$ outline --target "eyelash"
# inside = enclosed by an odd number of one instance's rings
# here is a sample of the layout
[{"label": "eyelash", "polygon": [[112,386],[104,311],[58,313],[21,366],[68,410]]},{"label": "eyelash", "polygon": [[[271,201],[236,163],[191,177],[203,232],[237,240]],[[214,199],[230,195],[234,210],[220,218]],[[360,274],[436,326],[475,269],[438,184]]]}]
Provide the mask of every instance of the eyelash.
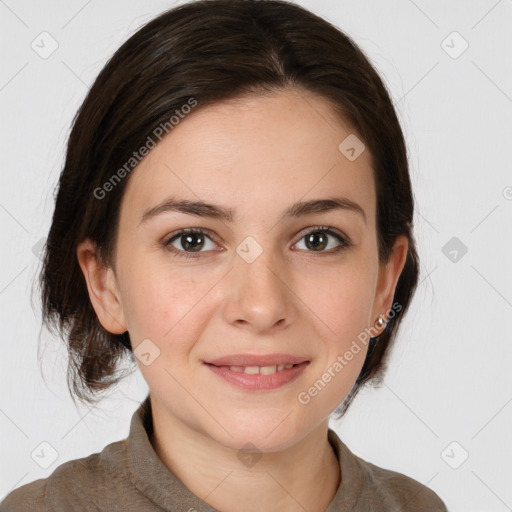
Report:
[{"label": "eyelash", "polygon": [[[170,237],[163,241],[161,245],[171,251],[176,258],[196,258],[201,257],[201,252],[195,253],[179,250],[172,246],[171,243],[183,235],[193,233],[205,235],[213,241],[215,242],[213,234],[208,230],[201,228],[186,228],[172,234]],[[297,243],[309,234],[320,232],[325,233],[337,239],[341,244],[335,248],[328,251],[321,251],[317,252],[313,251],[305,251],[311,253],[315,256],[330,255],[336,254],[352,246],[352,244],[348,237],[343,236],[339,233],[328,226],[316,226],[302,233]]]}]

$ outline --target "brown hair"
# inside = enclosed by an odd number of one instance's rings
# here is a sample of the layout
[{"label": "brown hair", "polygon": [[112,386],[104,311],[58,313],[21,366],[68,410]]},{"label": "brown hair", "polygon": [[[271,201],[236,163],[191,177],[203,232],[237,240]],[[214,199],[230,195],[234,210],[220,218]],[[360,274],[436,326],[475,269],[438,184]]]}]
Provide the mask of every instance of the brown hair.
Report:
[{"label": "brown hair", "polygon": [[60,177],[53,218],[44,252],[40,280],[44,323],[51,330],[56,329],[66,341],[69,354],[68,389],[83,402],[94,403],[96,394],[119,382],[123,376],[116,373],[123,358],[129,356],[134,361],[128,334],[116,335],[108,332],[100,324],[89,298],[85,280],[78,263],[76,249],[82,240],[89,237],[96,245],[98,258],[112,267],[122,194],[130,175],[124,177],[102,198],[96,192],[131,158],[134,150],[143,146],[156,127],[169,122],[169,118],[192,98],[198,103],[195,109],[227,99],[291,88],[312,92],[328,100],[344,122],[348,122],[371,152],[377,195],[377,220],[379,261],[386,263],[397,236],[403,234],[410,240],[407,259],[397,284],[394,301],[402,307],[389,321],[381,335],[371,339],[363,367],[352,389],[337,411],[342,417],[361,385],[381,380],[390,346],[417,286],[418,258],[412,232],[413,202],[404,137],[387,89],[376,71],[356,44],[335,26],[298,5],[282,0],[202,0],[181,5],[164,12],[141,28],[118,49],[99,74],[73,120],[64,166]]}]

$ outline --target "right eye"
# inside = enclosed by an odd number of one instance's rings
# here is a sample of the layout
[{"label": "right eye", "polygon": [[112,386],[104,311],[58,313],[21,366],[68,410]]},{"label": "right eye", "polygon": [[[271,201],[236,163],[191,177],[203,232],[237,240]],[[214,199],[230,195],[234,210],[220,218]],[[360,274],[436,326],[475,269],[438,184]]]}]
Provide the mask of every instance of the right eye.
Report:
[{"label": "right eye", "polygon": [[187,228],[174,233],[161,244],[172,252],[176,257],[193,258],[200,257],[200,252],[208,252],[202,250],[209,239],[212,245],[209,249],[211,250],[215,250],[216,245],[208,234],[209,231],[199,228]]}]

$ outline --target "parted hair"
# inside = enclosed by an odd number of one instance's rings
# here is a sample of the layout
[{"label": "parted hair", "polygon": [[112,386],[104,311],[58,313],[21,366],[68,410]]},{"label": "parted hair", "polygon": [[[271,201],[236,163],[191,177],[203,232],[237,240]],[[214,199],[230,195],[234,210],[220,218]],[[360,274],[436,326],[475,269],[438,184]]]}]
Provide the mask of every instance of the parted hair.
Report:
[{"label": "parted hair", "polygon": [[193,110],[225,100],[292,89],[314,93],[328,101],[341,122],[347,123],[370,151],[377,199],[376,218],[379,263],[387,263],[396,237],[404,234],[409,241],[407,258],[396,288],[393,302],[400,306],[379,336],[370,338],[366,359],[354,385],[336,411],[340,419],[363,384],[381,384],[390,349],[417,286],[419,263],[413,233],[414,204],[404,137],[389,92],[376,70],[356,43],[330,22],[300,6],[283,0],[200,0],[186,3],[165,11],[144,25],[124,42],[100,71],[73,119],[64,161],[55,196],[55,209],[42,257],[43,261],[39,280],[42,302],[43,323],[66,342],[69,357],[67,379],[71,396],[85,403],[95,404],[100,393],[116,385],[125,375],[119,372],[120,364],[128,357],[133,370],[136,366],[128,332],[114,335],[103,328],[90,301],[85,279],[78,263],[76,251],[79,243],[88,237],[95,243],[99,260],[112,267],[118,227],[121,200],[130,175],[129,171],[106,195],[97,192],[131,158],[134,151],[143,146],[158,126],[165,125],[173,114],[193,99],[197,104]]}]

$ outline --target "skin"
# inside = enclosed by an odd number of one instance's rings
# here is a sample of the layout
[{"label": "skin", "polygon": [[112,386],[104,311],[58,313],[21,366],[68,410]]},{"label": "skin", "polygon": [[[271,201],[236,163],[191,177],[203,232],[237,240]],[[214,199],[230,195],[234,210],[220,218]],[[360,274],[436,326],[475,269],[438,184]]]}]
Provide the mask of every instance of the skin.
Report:
[{"label": "skin", "polygon": [[[94,257],[94,245],[87,239],[77,248],[77,256],[87,282],[90,298],[101,324],[111,333],[129,332],[134,349],[147,338],[161,353],[149,366],[136,361],[150,389],[154,426],[153,447],[166,466],[196,495],[220,511],[297,511],[298,503],[309,512],[325,511],[340,484],[339,464],[327,438],[328,418],[349,392],[364,364],[366,345],[306,406],[297,400],[298,393],[305,391],[350,347],[354,339],[391,308],[396,285],[407,255],[407,238],[399,237],[387,265],[378,265],[376,223],[376,195],[370,151],[366,149],[355,161],[349,161],[337,147],[353,130],[336,116],[329,103],[307,91],[289,90],[223,102],[191,112],[132,172],[122,200],[114,269],[102,264]],[[238,353],[262,354],[283,353],[307,357],[311,362],[298,379],[275,390],[249,391],[236,388],[210,371],[203,361]],[[142,212],[169,197],[212,202],[235,210],[233,222],[170,211],[141,223]],[[283,220],[282,212],[297,201],[326,198],[343,195],[358,203],[366,212],[366,224],[362,216],[350,210],[336,210]],[[216,238],[206,236],[198,258],[179,258],[160,244],[179,229],[191,227],[209,229]],[[340,242],[330,234],[328,246],[315,251],[301,230],[329,225],[350,239],[353,245],[334,253]],[[250,264],[235,251],[247,236],[253,237],[264,251]],[[253,465],[245,465],[236,455],[250,441],[262,457]],[[185,251],[178,236],[172,247]]]}]

